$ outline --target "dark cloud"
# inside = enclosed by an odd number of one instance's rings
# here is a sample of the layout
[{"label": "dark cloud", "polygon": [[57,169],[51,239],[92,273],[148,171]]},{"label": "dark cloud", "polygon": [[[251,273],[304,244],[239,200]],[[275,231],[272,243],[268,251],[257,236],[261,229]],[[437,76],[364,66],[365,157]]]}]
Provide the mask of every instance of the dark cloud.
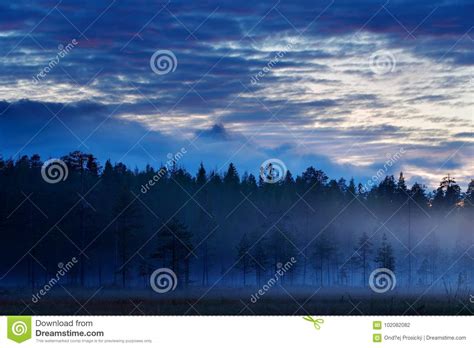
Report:
[{"label": "dark cloud", "polygon": [[412,98],[406,101],[408,103],[429,102],[431,102],[433,103],[446,101],[452,99],[452,97],[447,95],[423,95],[425,96],[421,96],[414,98]]},{"label": "dark cloud", "polygon": [[453,137],[458,138],[474,138],[474,132],[460,132],[462,133],[457,133],[453,135]]},{"label": "dark cloud", "polygon": [[[158,147],[163,151],[174,149],[171,139],[157,132],[151,132],[136,122],[128,122],[115,117],[109,117],[110,107],[98,104],[88,103],[73,103],[69,104],[49,103],[42,103],[24,100],[15,103],[0,102],[0,106],[3,110],[3,114],[0,118],[0,146],[3,155],[7,157],[11,156],[15,157],[24,154],[40,153],[44,156],[59,156],[76,149],[96,154],[101,159],[112,158],[116,160],[127,160],[132,164],[143,164],[152,160],[145,158],[142,151],[133,146],[140,139],[144,139],[143,144],[151,145]],[[57,117],[53,116],[57,112]]]},{"label": "dark cloud", "polygon": [[225,129],[225,128],[223,124],[214,124],[210,129],[200,130],[195,133],[197,137],[211,138],[213,139],[222,141],[223,140],[229,140],[234,137]]}]

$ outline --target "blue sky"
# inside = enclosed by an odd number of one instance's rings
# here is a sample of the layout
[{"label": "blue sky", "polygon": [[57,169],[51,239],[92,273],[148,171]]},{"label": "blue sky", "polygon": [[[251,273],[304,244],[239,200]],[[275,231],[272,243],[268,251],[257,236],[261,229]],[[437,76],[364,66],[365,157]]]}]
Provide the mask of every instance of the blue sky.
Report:
[{"label": "blue sky", "polygon": [[[388,158],[398,158],[388,168],[388,175],[403,170],[411,183],[417,180],[434,187],[442,176],[451,172],[465,188],[473,173],[473,140],[474,34],[473,23],[474,3],[470,1],[331,1],[209,1],[205,2],[85,1],[0,2],[0,152],[5,158],[40,152],[43,158],[56,157],[76,149],[96,154],[102,163],[108,158],[142,168],[147,162],[156,167],[167,159],[167,154],[187,148],[181,163],[193,173],[202,160],[209,169],[224,170],[231,160],[242,171],[258,173],[259,165],[268,158],[280,158],[294,174],[311,165],[323,169],[332,177],[353,177],[363,182],[383,168]],[[171,72],[156,74],[150,61],[154,53],[162,49],[174,54]]]}]

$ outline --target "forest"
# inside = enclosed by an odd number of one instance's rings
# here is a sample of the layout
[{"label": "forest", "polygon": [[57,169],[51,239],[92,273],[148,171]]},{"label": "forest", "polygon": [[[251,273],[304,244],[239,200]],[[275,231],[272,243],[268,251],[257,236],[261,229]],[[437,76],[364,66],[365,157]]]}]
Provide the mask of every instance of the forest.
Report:
[{"label": "forest", "polygon": [[[421,182],[407,186],[403,173],[388,175],[368,190],[350,178],[331,179],[320,169],[310,166],[300,174],[288,173],[280,183],[267,183],[259,176],[242,172],[232,163],[221,173],[202,164],[192,172],[177,164],[155,168],[149,165],[142,170],[128,168],[124,163],[101,163],[91,154],[74,151],[60,159],[67,165],[67,179],[53,184],[44,181],[41,173],[43,162],[39,155],[25,156],[14,160],[0,158],[0,301],[6,304],[15,296],[13,312],[23,308],[20,300],[26,301],[57,272],[58,266],[76,257],[78,261],[60,281],[61,289],[68,289],[78,297],[102,289],[97,301],[104,301],[118,293],[127,294],[127,298],[145,298],[164,302],[164,306],[151,308],[148,313],[189,313],[187,302],[195,303],[200,313],[220,314],[237,312],[214,304],[206,307],[205,298],[218,298],[236,308],[250,302],[249,298],[294,257],[295,261],[261,302],[284,298],[289,301],[288,293],[302,303],[318,289],[322,294],[339,293],[344,300],[373,295],[368,284],[371,272],[378,268],[389,268],[397,278],[395,290],[379,296],[417,298],[421,295],[449,303],[436,313],[456,314],[459,310],[457,300],[472,291],[474,285],[473,180],[465,189],[459,186],[451,173],[440,179],[439,187],[430,192]],[[150,290],[150,275],[159,267],[171,268],[177,276],[177,290],[161,296]],[[256,313],[294,313],[289,309],[275,309],[269,304],[265,307],[253,307]],[[352,306],[339,310],[328,306],[321,312],[347,314]],[[50,300],[62,296],[60,286],[45,297]],[[415,306],[417,313],[431,313],[427,306]],[[380,313],[384,310],[368,308],[363,313]],[[173,307],[165,307],[178,298],[184,299]],[[121,304],[112,313],[126,313]],[[390,314],[404,313],[404,308],[396,308]],[[48,312],[39,307],[35,311]]]}]

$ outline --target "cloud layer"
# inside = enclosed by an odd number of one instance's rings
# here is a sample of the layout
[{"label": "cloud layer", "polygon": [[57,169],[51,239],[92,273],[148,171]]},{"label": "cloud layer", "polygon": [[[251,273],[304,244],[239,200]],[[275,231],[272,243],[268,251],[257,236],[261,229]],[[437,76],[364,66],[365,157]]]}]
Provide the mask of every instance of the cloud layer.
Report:
[{"label": "cloud layer", "polygon": [[[320,167],[333,176],[354,176],[362,180],[371,176],[394,154],[402,148],[406,151],[391,169],[404,171],[411,181],[422,180],[433,186],[449,170],[465,185],[473,174],[472,99],[474,51],[472,15],[474,4],[468,1],[394,1],[334,1],[262,2],[250,5],[246,2],[208,2],[201,4],[184,2],[154,3],[131,1],[79,4],[65,1],[33,3],[21,1],[0,6],[0,143],[4,157],[36,152],[53,157],[78,147],[95,153],[101,157],[124,161],[132,166],[166,159],[166,154],[185,146],[189,150],[188,163],[191,167],[202,161],[218,169],[233,161],[246,170],[257,172],[259,164],[267,158],[281,157],[295,173],[310,165]],[[161,75],[154,73],[149,60],[157,50],[169,50],[176,56],[176,71]],[[46,71],[38,82],[33,78]]]}]

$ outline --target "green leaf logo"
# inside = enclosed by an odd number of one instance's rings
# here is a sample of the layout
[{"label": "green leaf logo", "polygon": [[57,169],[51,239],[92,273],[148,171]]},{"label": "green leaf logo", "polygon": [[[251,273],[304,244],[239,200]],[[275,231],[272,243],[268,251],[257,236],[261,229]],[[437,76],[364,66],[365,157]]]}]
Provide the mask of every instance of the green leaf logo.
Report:
[{"label": "green leaf logo", "polygon": [[7,318],[7,338],[18,343],[21,343],[31,338],[31,316],[11,316]]}]

